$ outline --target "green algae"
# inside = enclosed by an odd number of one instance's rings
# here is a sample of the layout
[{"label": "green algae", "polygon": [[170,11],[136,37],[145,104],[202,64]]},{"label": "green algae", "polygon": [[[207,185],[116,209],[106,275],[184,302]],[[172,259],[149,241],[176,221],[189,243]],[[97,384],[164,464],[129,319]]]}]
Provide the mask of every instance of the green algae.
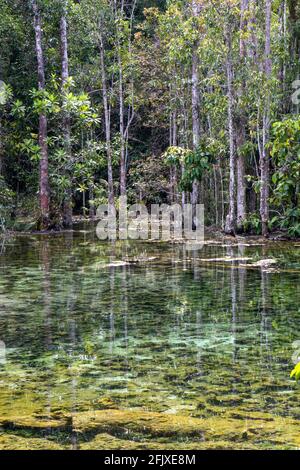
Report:
[{"label": "green algae", "polygon": [[92,411],[88,413],[76,414],[73,418],[73,424],[76,432],[109,431],[114,434],[122,434],[130,432],[137,434],[147,434],[151,436],[170,437],[179,436],[183,437],[190,436],[197,436],[202,439],[201,423],[198,419],[189,417],[161,413],[149,412],[141,410],[106,410],[102,411]]},{"label": "green algae", "polygon": [[256,443],[276,438],[277,442],[296,448],[300,446],[299,424],[296,420],[274,417],[267,415],[251,417],[251,413],[239,418],[232,418],[231,415],[206,418],[204,419],[187,416],[148,412],[143,410],[112,410],[108,411],[97,411],[75,415],[72,421],[76,431],[82,433],[109,433],[116,436],[125,435],[129,438],[144,435],[156,438],[170,438],[174,439],[179,437],[191,443],[225,441],[229,443],[246,441]]},{"label": "green algae", "polygon": [[66,426],[70,425],[70,418],[68,417],[60,419],[50,419],[47,417],[41,417],[31,416],[25,415],[27,416],[11,416],[7,418],[0,417],[0,427],[7,429],[28,429],[33,431],[37,431],[45,429],[52,429],[52,430],[65,428]]},{"label": "green algae", "polygon": [[[177,449],[201,449],[218,448],[230,449],[235,448],[256,448],[271,447],[296,449],[300,449],[299,421],[293,419],[280,417],[265,413],[237,411],[220,416],[201,418],[195,418],[178,414],[174,414],[151,412],[141,409],[133,410],[110,409],[89,411],[65,416],[60,421],[39,419],[25,419],[21,417],[12,418],[9,424],[2,420],[3,429],[9,429],[9,434],[0,434],[0,444],[2,449],[9,449],[13,447],[13,438],[15,438],[15,448],[49,449],[50,450],[67,448],[70,444],[68,437],[52,434],[59,427],[65,426],[76,439],[76,448],[83,449]],[[43,434],[50,437],[40,438]]]},{"label": "green algae", "polygon": [[0,449],[3,450],[65,450],[65,447],[59,444],[48,439],[43,438],[39,438],[23,437],[17,435],[5,434],[7,435],[0,434]]}]

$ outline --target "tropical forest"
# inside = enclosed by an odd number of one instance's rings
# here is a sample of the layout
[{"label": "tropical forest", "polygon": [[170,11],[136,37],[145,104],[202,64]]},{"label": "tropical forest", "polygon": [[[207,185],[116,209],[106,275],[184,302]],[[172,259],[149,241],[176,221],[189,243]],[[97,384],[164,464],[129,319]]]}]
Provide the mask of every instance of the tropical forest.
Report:
[{"label": "tropical forest", "polygon": [[300,0],[0,0],[0,450],[53,450],[149,451],[191,452],[211,450],[300,450]]}]

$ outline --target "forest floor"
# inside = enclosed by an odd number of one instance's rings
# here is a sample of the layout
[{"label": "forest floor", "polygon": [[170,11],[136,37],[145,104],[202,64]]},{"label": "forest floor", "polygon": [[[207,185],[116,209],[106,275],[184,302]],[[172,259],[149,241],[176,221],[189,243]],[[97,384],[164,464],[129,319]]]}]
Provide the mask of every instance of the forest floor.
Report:
[{"label": "forest floor", "polygon": [[[260,235],[251,233],[237,234],[234,236],[225,234],[220,227],[213,226],[205,227],[205,244],[213,244],[221,242],[234,245],[243,243],[244,242],[252,244],[266,244],[272,242],[291,242],[300,243],[300,238],[292,237],[283,231],[276,231],[270,232],[267,238]],[[83,224],[84,225],[96,224],[96,220],[89,217],[85,217],[81,215],[77,215],[73,217],[73,229],[55,228],[42,231],[36,229],[35,223],[33,223],[31,219],[26,217],[16,219],[15,223],[13,228],[0,233],[0,239],[12,237],[18,235],[27,235],[42,234],[47,235],[62,234],[68,232],[76,231],[81,229]],[[184,243],[186,240],[173,238],[168,242],[177,243]],[[148,241],[153,243],[162,242],[161,240],[155,240],[149,239]]]},{"label": "forest floor", "polygon": [[[214,244],[222,242],[235,245],[244,242],[249,242],[251,245],[256,244],[266,244],[272,242],[290,242],[300,243],[300,237],[291,237],[286,234],[286,232],[276,231],[269,233],[268,237],[264,237],[260,235],[250,234],[237,234],[234,236],[225,234],[220,228],[214,227],[205,227],[205,239],[204,244]],[[0,238],[8,238],[19,235],[51,235],[62,234],[68,232],[74,232],[78,231],[80,223],[89,224],[96,222],[90,219],[79,217],[74,220],[74,225],[72,229],[53,229],[41,231],[39,230],[8,230],[4,232],[0,232]],[[157,243],[161,242],[184,243],[186,240],[179,238],[173,238],[167,241],[148,239],[149,242]]]}]

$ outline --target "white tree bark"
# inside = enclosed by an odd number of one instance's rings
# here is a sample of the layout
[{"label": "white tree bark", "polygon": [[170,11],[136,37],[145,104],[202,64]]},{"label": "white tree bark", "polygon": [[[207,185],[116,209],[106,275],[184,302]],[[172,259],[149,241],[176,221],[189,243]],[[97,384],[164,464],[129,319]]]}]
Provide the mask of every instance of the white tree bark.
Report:
[{"label": "white tree bark", "polygon": [[[200,107],[199,74],[198,51],[199,39],[193,44],[192,69],[192,117],[193,139],[193,147],[195,151],[198,147],[200,142]],[[199,181],[194,181],[192,190],[191,201],[194,208],[194,214],[195,212],[195,207],[199,200]],[[192,13],[195,18],[198,17],[201,11],[201,6],[200,2],[196,0],[191,0]]]},{"label": "white tree bark", "polygon": [[268,236],[269,206],[269,164],[270,155],[267,146],[270,134],[270,98],[269,81],[271,78],[272,72],[271,49],[271,22],[272,0],[266,0],[265,5],[265,15],[266,19],[265,30],[265,56],[264,65],[265,79],[267,83],[267,89],[264,107],[263,122],[263,145],[260,163],[261,182],[260,199],[260,213],[262,225],[262,236]]},{"label": "white tree bark", "polygon": [[236,154],[234,136],[234,114],[233,79],[232,54],[232,40],[231,36],[230,25],[227,29],[226,34],[227,49],[228,49],[226,61],[227,83],[228,111],[228,126],[229,136],[230,158],[230,170],[229,193],[229,211],[226,219],[225,230],[226,234],[235,234],[236,224],[236,208],[235,199],[236,185],[235,181],[236,173]]},{"label": "white tree bark", "polygon": [[[50,196],[49,185],[48,154],[47,135],[47,115],[42,111],[39,117],[39,144],[41,153],[40,164],[40,175],[39,190],[40,198],[41,220],[41,228],[46,230],[49,226],[50,220],[50,215],[49,200]],[[42,42],[42,29],[40,11],[36,1],[32,0],[31,3],[34,16],[34,24],[37,62],[38,70],[38,87],[40,91],[45,91],[45,73],[44,58]]]},{"label": "white tree bark", "polygon": [[[63,6],[63,10],[60,22],[60,31],[61,53],[61,66],[62,88],[63,102],[66,103],[66,94],[67,92],[66,87],[69,77],[69,68],[68,45],[67,18],[67,2],[64,2]],[[68,228],[72,227],[72,189],[71,185],[72,183],[71,172],[66,170],[66,174],[69,181],[70,187],[66,189],[63,204],[63,223],[64,227]],[[65,151],[67,155],[68,163],[71,158],[71,137],[70,114],[65,111],[63,117],[63,131]]]},{"label": "white tree bark", "polygon": [[107,159],[108,186],[108,201],[111,206],[114,206],[114,190],[113,177],[112,160],[111,137],[110,111],[108,96],[107,83],[105,62],[104,49],[104,41],[101,21],[99,27],[99,43],[100,61],[102,84],[102,92],[104,112],[105,126],[106,149]]},{"label": "white tree bark", "polygon": [[[237,226],[241,230],[246,217],[246,193],[245,170],[245,158],[242,152],[242,148],[245,143],[246,137],[246,133],[245,129],[246,125],[246,120],[245,111],[243,108],[236,120],[236,136],[237,158]],[[246,52],[246,44],[244,39],[244,35],[247,25],[246,13],[249,5],[249,0],[241,0],[240,34],[240,51],[241,67],[245,66]],[[245,92],[245,81],[243,77],[240,89],[240,97],[242,98]]]}]

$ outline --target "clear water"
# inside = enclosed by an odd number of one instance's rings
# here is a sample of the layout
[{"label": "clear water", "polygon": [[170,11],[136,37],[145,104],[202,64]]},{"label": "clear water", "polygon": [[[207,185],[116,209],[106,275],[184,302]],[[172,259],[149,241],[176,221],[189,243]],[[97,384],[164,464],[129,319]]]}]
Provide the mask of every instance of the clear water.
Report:
[{"label": "clear water", "polygon": [[[0,256],[0,342],[0,418],[0,448],[71,448],[75,449],[110,448],[178,448],[300,448],[300,425],[299,386],[289,378],[293,363],[293,342],[300,339],[299,321],[300,317],[300,246],[289,244],[248,245],[246,241],[237,246],[227,246],[224,242],[208,244],[199,252],[189,253],[180,245],[141,242],[112,244],[99,242],[95,237],[93,228],[86,226],[84,230],[55,235],[19,236],[6,242]],[[276,259],[277,264],[258,267],[251,264],[262,259]],[[236,262],[221,261],[224,257],[240,258]],[[220,260],[205,263],[204,258]]]}]

